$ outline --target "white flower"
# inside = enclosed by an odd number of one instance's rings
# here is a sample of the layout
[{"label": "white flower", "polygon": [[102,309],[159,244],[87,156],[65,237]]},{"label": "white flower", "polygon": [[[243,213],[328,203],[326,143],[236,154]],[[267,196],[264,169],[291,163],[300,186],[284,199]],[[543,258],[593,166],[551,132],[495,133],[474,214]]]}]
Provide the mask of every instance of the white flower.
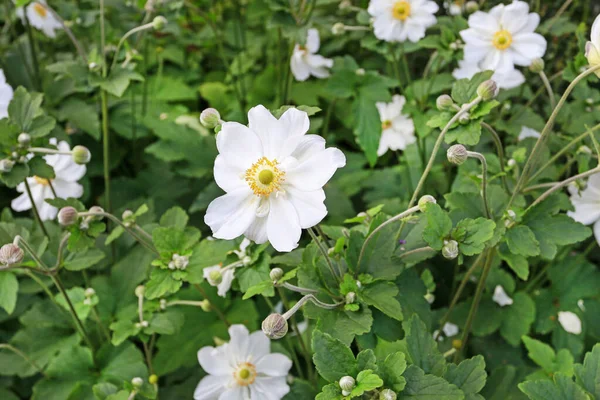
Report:
[{"label": "white flower", "polygon": [[391,103],[379,102],[376,103],[382,125],[382,133],[379,144],[377,155],[381,156],[386,153],[388,149],[395,150],[403,150],[409,145],[416,141],[414,123],[407,115],[401,113],[406,100],[403,96],[398,95],[394,95]]},{"label": "white flower", "polygon": [[204,220],[211,228],[216,238],[232,240],[242,234],[259,244],[269,241],[277,251],[290,251],[297,247],[302,230],[316,225],[326,216],[327,210],[324,204],[325,194],[322,188],[333,175],[337,169],[345,165],[345,155],[337,148],[325,148],[325,139],[316,135],[305,135],[309,127],[309,118],[305,112],[291,108],[277,119],[261,104],[248,112],[249,127],[233,122],[225,122],[217,136],[217,146],[219,153],[215,161],[214,174],[216,183],[227,193],[210,203]]},{"label": "white flower", "polygon": [[2,69],[0,69],[0,120],[8,116],[8,107],[13,97],[13,90],[11,86],[7,82],[4,73]]},{"label": "white flower", "polygon": [[[534,32],[539,24],[540,18],[538,14],[529,12],[529,7],[527,3],[522,1],[515,1],[507,6],[501,4],[492,8],[489,13],[478,11],[469,16],[469,29],[459,32],[465,43],[464,52],[464,63],[459,65],[462,74],[468,75],[466,71],[475,73],[479,70],[490,70],[499,72],[499,76],[493,78],[503,88],[515,87],[520,77],[513,72],[515,66],[529,66],[534,59],[543,57],[546,50],[547,43],[543,36]],[[503,82],[503,77],[508,82]]]},{"label": "white flower", "polygon": [[203,275],[210,285],[218,288],[218,295],[222,297],[226,297],[227,292],[230,290],[233,279],[234,279],[235,267],[223,268],[220,264],[209,267],[203,268]]},{"label": "white flower", "polygon": [[329,76],[328,68],[333,67],[333,60],[324,57],[320,55],[316,54],[320,46],[319,32],[315,29],[309,29],[305,46],[296,44],[290,61],[291,70],[296,80],[301,81],[307,80],[311,75],[320,78],[325,78]]},{"label": "white flower", "polygon": [[23,7],[17,9],[16,13],[25,24],[25,14],[26,12],[27,18],[32,26],[44,32],[45,35],[51,38],[55,38],[57,29],[62,29],[62,25],[47,8],[45,0],[32,1],[28,6],[26,6],[24,11]]},{"label": "white flower", "polygon": [[526,138],[536,138],[536,139],[540,137],[540,133],[537,131],[533,129],[529,128],[525,126],[522,126],[518,139],[520,141],[524,140]]},{"label": "white flower", "polygon": [[[55,198],[52,188],[56,192],[56,196],[63,199],[72,198],[80,198],[83,194],[83,186],[76,182],[86,174],[86,166],[76,164],[70,155],[51,154],[44,156],[47,164],[54,168],[55,178],[50,181],[36,176],[27,178],[31,191],[32,197],[42,220],[51,220],[55,218],[59,210],[49,204],[44,200]],[[18,192],[23,194],[12,200],[11,206],[13,210],[18,212],[28,210],[32,207],[31,202],[26,191],[24,183],[20,183],[16,188]],[[64,152],[70,152],[70,147],[67,142],[61,141],[57,146],[59,151]],[[50,144],[55,144],[56,140],[52,139]]]},{"label": "white flower", "polygon": [[458,326],[452,323],[448,322],[446,323],[445,323],[442,329],[446,337],[452,337],[458,334],[459,330]]},{"label": "white flower", "polygon": [[576,221],[586,225],[594,224],[593,228],[594,234],[599,245],[600,245],[600,173],[591,176],[588,180],[586,188],[580,192],[573,186],[569,186],[568,189],[571,194],[570,200],[576,210],[570,211],[567,214]]},{"label": "white flower", "polygon": [[198,359],[201,366],[208,374],[201,380],[196,389],[194,395],[194,400],[279,400],[291,390],[285,380],[292,365],[291,360],[283,354],[275,353],[270,354],[270,341],[261,330],[250,334],[244,325],[234,325],[229,328],[230,342],[217,347],[203,347],[198,353]]},{"label": "white flower", "polygon": [[449,14],[454,16],[459,15],[463,13],[465,2],[465,0],[445,0],[444,5]]},{"label": "white flower", "polygon": [[[513,68],[511,69],[502,71],[500,70],[495,71],[491,78],[492,80],[496,82],[499,88],[504,89],[509,89],[517,87],[525,82],[525,76],[518,70]],[[456,79],[471,78],[477,73],[484,71],[478,64],[470,63],[465,60],[461,60],[459,63],[459,67],[453,71],[453,75]]]},{"label": "white flower", "polygon": [[240,250],[233,250],[233,253],[235,253],[241,261],[247,254],[246,253],[247,248],[251,245],[251,241],[246,238],[244,238],[240,244],[239,249]]},{"label": "white flower", "polygon": [[573,334],[577,335],[581,334],[582,330],[582,324],[580,319],[575,313],[567,311],[562,311],[558,313],[558,321],[565,331]]},{"label": "white flower", "polygon": [[513,299],[508,296],[504,289],[501,285],[496,285],[492,299],[492,300],[502,307],[513,304]]},{"label": "white flower", "polygon": [[[591,33],[590,41],[587,42],[585,50],[585,54],[587,58],[589,63],[592,67],[600,64],[600,15],[598,15],[595,20],[592,26]],[[600,76],[600,71],[596,71],[596,75]]]},{"label": "white flower", "polygon": [[412,42],[417,42],[425,36],[425,32],[427,28],[435,24],[437,20],[434,15],[439,9],[438,5],[433,1],[427,0],[371,0],[368,7],[368,12],[374,19],[374,33],[377,38],[389,42],[402,42],[409,40]]}]

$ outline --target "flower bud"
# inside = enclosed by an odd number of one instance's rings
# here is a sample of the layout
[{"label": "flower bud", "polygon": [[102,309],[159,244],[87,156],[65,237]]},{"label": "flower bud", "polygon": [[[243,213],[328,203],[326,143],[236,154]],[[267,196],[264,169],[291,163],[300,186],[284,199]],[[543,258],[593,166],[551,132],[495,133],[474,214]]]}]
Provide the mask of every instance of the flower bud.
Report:
[{"label": "flower bud", "polygon": [[207,108],[201,112],[200,119],[201,124],[205,127],[209,129],[213,129],[217,126],[221,124],[221,120],[220,113],[216,109],[212,108]]},{"label": "flower bud", "polygon": [[[100,214],[104,213],[104,209],[102,207],[98,206],[92,206],[91,208],[90,206],[89,212],[92,213]],[[102,220],[104,217],[102,215],[98,215],[93,217],[94,220]]]},{"label": "flower bud", "polygon": [[486,101],[494,99],[498,95],[499,89],[495,81],[491,80],[487,80],[479,85],[477,89],[477,93],[482,99]]},{"label": "flower bud", "polygon": [[172,261],[176,269],[180,269],[182,270],[186,269],[186,268],[189,263],[189,257],[187,256],[180,256],[179,254],[175,253],[172,257]]},{"label": "flower bud", "polygon": [[167,23],[167,19],[163,16],[157,16],[153,19],[152,23],[153,29],[159,31],[163,29]]},{"label": "flower bud", "polygon": [[262,330],[265,334],[265,335],[271,339],[281,339],[287,334],[288,330],[288,324],[286,319],[282,315],[275,313],[268,316],[262,323]]},{"label": "flower bud", "polygon": [[20,247],[15,244],[10,243],[3,245],[0,249],[0,264],[6,266],[10,266],[15,264],[19,264],[24,258],[24,252]]},{"label": "flower bud", "polygon": [[73,160],[76,164],[83,165],[88,164],[91,159],[91,154],[89,150],[85,147],[80,145],[78,145],[73,148],[72,152],[72,156]]},{"label": "flower bud", "polygon": [[87,298],[93,297],[96,293],[94,289],[92,288],[87,288],[84,293]]},{"label": "flower bud", "polygon": [[252,263],[252,258],[249,256],[244,256],[242,259],[243,266],[250,266]]},{"label": "flower bud", "polygon": [[209,284],[212,284],[210,285],[215,286],[221,283],[222,281],[222,274],[220,270],[214,270],[209,273],[208,278]]},{"label": "flower bud", "polygon": [[204,312],[208,312],[211,311],[211,307],[210,303],[208,299],[205,299],[200,302],[200,307]]},{"label": "flower bud", "polygon": [[364,76],[366,72],[364,68],[358,68],[357,70],[356,68],[355,74],[358,76]]},{"label": "flower bud", "polygon": [[122,214],[122,220],[125,220],[130,218],[133,217],[134,214],[133,213],[131,210],[125,210]]},{"label": "flower bud", "polygon": [[5,173],[7,173],[11,171],[14,166],[15,162],[9,159],[3,159],[1,160],[0,161],[0,172]]},{"label": "flower bud", "polygon": [[141,321],[140,323],[143,328],[144,326],[144,328],[149,326],[149,322],[147,321]]},{"label": "flower bud", "polygon": [[352,4],[350,0],[342,0],[339,5],[339,9],[344,9],[352,7]]},{"label": "flower bud", "polygon": [[427,293],[424,297],[425,299],[429,304],[433,304],[433,303],[435,300],[435,295],[431,293]]},{"label": "flower bud", "polygon": [[135,295],[138,297],[143,297],[145,293],[145,287],[142,285],[140,285],[136,287],[135,291]]},{"label": "flower bud", "polygon": [[153,385],[155,385],[158,381],[158,376],[155,374],[151,374],[153,375],[150,375],[149,379],[149,383]]},{"label": "flower bud", "polygon": [[65,227],[70,226],[76,223],[79,218],[77,210],[73,207],[67,206],[60,209],[58,213],[58,221],[60,225]]},{"label": "flower bud", "polygon": [[459,251],[458,244],[455,240],[448,240],[444,245],[442,249],[442,255],[447,259],[454,259],[459,255]]},{"label": "flower bud", "polygon": [[460,124],[465,125],[469,123],[470,121],[470,115],[468,112],[464,112],[459,116],[458,121]]},{"label": "flower bud", "polygon": [[345,376],[340,379],[339,384],[339,385],[342,390],[343,397],[344,396],[348,396],[351,392],[352,390],[355,386],[355,380],[353,377],[349,376]]},{"label": "flower bud", "polygon": [[429,195],[424,195],[419,199],[418,204],[419,208],[421,212],[425,212],[427,204],[431,203],[436,204],[436,200],[433,196]]},{"label": "flower bud", "polygon": [[134,377],[131,381],[131,384],[136,388],[140,388],[143,384],[144,383],[142,378],[138,377]]},{"label": "flower bud", "polygon": [[477,1],[469,1],[465,4],[465,8],[466,12],[470,14],[475,12],[479,10],[479,5]]},{"label": "flower bud", "polygon": [[345,25],[341,22],[337,22],[332,26],[331,31],[333,35],[340,35],[344,34],[345,30]]},{"label": "flower bud", "polygon": [[29,146],[31,142],[31,136],[28,134],[24,132],[18,135],[18,142],[20,146],[25,147]]},{"label": "flower bud", "polygon": [[275,282],[282,278],[284,274],[284,271],[280,268],[273,268],[270,272],[270,279]]},{"label": "flower bud", "polygon": [[517,164],[516,160],[515,160],[511,158],[512,159],[509,159],[507,163],[508,167],[512,167],[511,168],[517,165]]},{"label": "flower bud", "polygon": [[534,73],[539,73],[543,71],[545,67],[545,63],[542,58],[537,58],[532,61],[532,62],[529,67],[530,71]]},{"label": "flower bud", "polygon": [[453,109],[454,104],[455,104],[450,95],[444,94],[445,95],[440,95],[436,100],[436,105],[439,111],[448,111],[452,109]]},{"label": "flower bud", "polygon": [[160,299],[159,304],[161,310],[165,310],[167,306],[167,300],[165,299]]},{"label": "flower bud", "polygon": [[395,392],[390,389],[385,389],[381,391],[379,396],[379,400],[396,400],[397,396]]},{"label": "flower bud", "polygon": [[345,299],[346,304],[351,304],[355,303],[357,297],[355,292],[350,292],[346,294]]},{"label": "flower bud", "polygon": [[447,157],[450,162],[457,165],[461,165],[467,160],[468,156],[468,150],[462,145],[458,144],[450,147],[447,151]]},{"label": "flower bud", "polygon": [[456,339],[452,340],[452,347],[457,350],[460,350],[462,347],[462,340],[460,339]]}]

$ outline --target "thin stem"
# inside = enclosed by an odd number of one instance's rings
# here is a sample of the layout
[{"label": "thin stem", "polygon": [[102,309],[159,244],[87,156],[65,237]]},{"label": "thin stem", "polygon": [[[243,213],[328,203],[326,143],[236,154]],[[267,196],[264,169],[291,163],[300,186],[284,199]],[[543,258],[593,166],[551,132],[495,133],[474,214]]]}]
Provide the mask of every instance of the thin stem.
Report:
[{"label": "thin stem", "polygon": [[9,344],[5,343],[1,343],[0,345],[0,349],[5,349],[11,351],[16,354],[22,358],[35,369],[46,378],[48,378],[47,374],[30,358],[24,353],[15,347]]},{"label": "thin stem", "polygon": [[142,294],[137,296],[138,298],[138,308],[137,306],[138,316],[140,324],[143,324],[144,320],[143,311],[144,295]]},{"label": "thin stem", "polygon": [[125,34],[120,40],[116,48],[114,57],[113,58],[109,71],[111,71],[114,67],[116,63],[120,49],[123,44],[129,37],[137,32],[139,32],[153,28],[153,23],[147,23],[145,24],[132,29]]},{"label": "thin stem", "polygon": [[395,72],[396,78],[398,81],[399,87],[402,94],[406,93],[405,92],[405,89],[404,85],[402,81],[402,78],[400,70],[400,65],[398,59],[394,50],[392,46],[390,44],[389,51],[392,56],[392,60]]},{"label": "thin stem", "polygon": [[36,80],[36,86],[38,90],[42,91],[42,84],[38,61],[37,56],[37,52],[35,48],[35,43],[33,34],[30,22],[27,15],[27,12],[24,12],[23,15],[25,21],[27,34],[30,47],[30,49]]},{"label": "thin stem", "polygon": [[72,151],[66,151],[68,152],[51,149],[38,147],[31,147],[26,150],[29,152],[47,154],[52,154],[65,155],[72,156]]},{"label": "thin stem", "polygon": [[133,228],[143,236],[150,241],[154,240],[153,239],[152,235],[151,235],[138,225],[134,223]]},{"label": "thin stem", "polygon": [[335,107],[336,101],[335,97],[329,104],[326,112],[325,117],[322,128],[321,136],[325,138],[327,135],[331,118],[332,113]]},{"label": "thin stem", "polygon": [[166,303],[166,307],[174,306],[179,305],[185,305],[189,306],[202,307],[205,305],[204,301],[197,301],[179,300],[176,300]]},{"label": "thin stem", "polygon": [[326,249],[322,246],[322,244],[312,229],[313,228],[308,228],[307,230],[312,239],[315,243],[324,257],[327,264],[333,277],[339,281],[340,277],[337,272],[336,272],[330,259]]},{"label": "thin stem", "polygon": [[468,158],[469,157],[477,158],[481,162],[482,166],[482,196],[487,218],[491,219],[492,217],[491,213],[488,206],[487,191],[487,163],[485,158],[482,154],[477,152],[467,151]]},{"label": "thin stem", "polygon": [[574,0],[566,0],[565,2],[557,12],[551,20],[546,29],[550,32],[550,30],[554,24],[559,18],[566,10],[571,4]]},{"label": "thin stem", "polygon": [[[142,341],[142,343],[146,360],[150,374],[153,374],[152,357],[151,349],[149,347],[147,343]],[[132,392],[132,394],[134,393],[136,392]]]},{"label": "thin stem", "polygon": [[[226,326],[227,328],[231,325],[224,314],[223,313],[216,305],[211,302],[210,301],[210,306],[211,308],[217,315]],[[194,284],[193,286],[201,293],[204,298],[204,299],[208,299],[208,296],[205,290],[198,284]]]},{"label": "thin stem", "polygon": [[26,178],[23,182],[29,199],[31,203],[33,212],[36,219],[41,229],[45,236],[49,238],[48,232],[47,231],[39,214],[39,212],[36,204],[32,195],[30,186]]},{"label": "thin stem", "polygon": [[[306,347],[306,346],[297,325],[296,319],[293,315],[289,320],[293,331],[296,332],[303,354],[304,358],[308,366],[312,365],[311,354]],[[279,287],[276,288],[283,304],[286,309],[289,309],[289,304],[283,290]],[[313,378],[312,373],[312,369],[308,368],[311,381]],[[265,301],[270,302],[269,298],[264,297]],[[270,308],[272,312],[274,308],[271,303]],[[292,348],[291,343],[288,340],[288,342]]]},{"label": "thin stem", "polygon": [[410,250],[403,253],[398,256],[398,258],[402,258],[407,257],[412,255],[417,254],[424,252],[434,251],[434,249],[429,246],[424,246],[426,247],[422,247]]},{"label": "thin stem", "polygon": [[555,95],[553,91],[552,87],[548,78],[544,71],[540,71],[539,75],[541,79],[548,94],[551,104],[553,110],[556,106],[556,102]]},{"label": "thin stem", "polygon": [[287,320],[297,312],[305,303],[310,301],[317,306],[321,308],[333,310],[343,304],[344,304],[344,300],[333,304],[324,303],[317,299],[313,294],[307,294],[301,298],[294,306],[282,315],[283,318]]},{"label": "thin stem", "polygon": [[93,315],[98,325],[100,326],[101,330],[105,337],[108,342],[112,341],[111,340],[111,336],[109,331],[102,321],[97,311],[95,306],[92,306],[91,309]]},{"label": "thin stem", "polygon": [[304,288],[285,282],[277,286],[280,286],[292,291],[299,293],[310,293],[315,294],[319,292],[320,291],[312,289],[306,288]]},{"label": "thin stem", "polygon": [[62,258],[64,250],[65,247],[71,234],[72,233],[68,232],[62,238],[58,248],[57,256],[57,260],[55,265],[56,266],[52,269],[55,270],[59,268],[62,262]]},{"label": "thin stem", "polygon": [[485,122],[480,123],[491,135],[496,147],[499,159],[500,167],[502,174],[501,178],[506,191],[509,191],[509,189],[506,177],[505,166],[505,158],[503,146],[500,138],[498,134],[493,127]]},{"label": "thin stem", "polygon": [[50,274],[51,278],[61,294],[63,295],[68,306],[72,316],[76,323],[84,339],[89,347],[94,351],[94,347],[81,320],[80,320],[72,303],[64,287],[62,282],[58,276],[59,275],[51,275]]},{"label": "thin stem", "polygon": [[108,122],[108,102],[106,90],[101,90],[102,127],[103,156],[103,168],[105,192],[105,206],[108,212],[111,212],[111,202],[110,179],[110,150]]},{"label": "thin stem", "polygon": [[73,33],[71,29],[65,23],[61,16],[51,7],[47,4],[45,4],[46,9],[53,15],[55,19],[59,22],[76,49],[78,54],[87,67],[88,62],[84,48]]}]

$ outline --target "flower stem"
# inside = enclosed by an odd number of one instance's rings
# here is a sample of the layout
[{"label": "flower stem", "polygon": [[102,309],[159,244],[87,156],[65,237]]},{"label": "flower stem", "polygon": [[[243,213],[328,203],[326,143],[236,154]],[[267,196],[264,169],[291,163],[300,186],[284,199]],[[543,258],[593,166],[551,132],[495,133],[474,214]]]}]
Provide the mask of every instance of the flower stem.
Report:
[{"label": "flower stem", "polygon": [[36,204],[32,195],[30,186],[26,178],[24,181],[24,185],[28,196],[31,203],[35,218],[39,225],[44,235],[49,238],[48,232],[47,231],[39,214],[39,212]]},{"label": "flower stem", "polygon": [[[222,311],[212,302],[210,302],[210,306],[211,308],[217,315],[225,325],[226,327],[230,327],[231,325]],[[205,290],[198,284],[194,284],[193,286],[199,291],[204,298],[204,299],[208,299],[208,296]]]},{"label": "flower stem", "polygon": [[153,23],[147,23],[132,29],[125,34],[120,40],[116,48],[114,57],[113,58],[109,71],[111,71],[114,67],[116,63],[120,49],[123,44],[129,37],[137,32],[139,32],[153,28]]},{"label": "flower stem", "polygon": [[5,349],[11,351],[16,354],[22,358],[35,369],[46,378],[48,378],[47,374],[30,358],[24,353],[15,347],[9,344],[5,343],[1,343],[0,345],[0,349]]},{"label": "flower stem", "polygon": [[318,290],[311,289],[307,288],[304,288],[285,282],[277,286],[283,287],[289,290],[299,293],[310,293],[314,294],[318,293]]},{"label": "flower stem", "polygon": [[318,238],[314,231],[313,232],[312,228],[308,228],[307,230],[312,239],[315,243],[319,249],[325,259],[326,262],[332,275],[336,280],[340,281],[341,276],[338,275],[338,272],[336,272],[333,266],[333,264],[328,254],[326,249],[323,247],[321,242]]},{"label": "flower stem", "polygon": [[412,255],[417,254],[424,252],[434,251],[434,249],[429,246],[424,246],[426,247],[422,247],[410,250],[403,253],[398,256],[398,258],[402,258],[407,257]]},{"label": "flower stem", "polygon": [[73,44],[76,49],[78,54],[87,67],[88,62],[84,48],[73,33],[71,29],[65,23],[61,16],[51,7],[46,3],[45,6],[46,8],[54,17],[61,25],[63,29]]},{"label": "flower stem", "polygon": [[493,127],[485,122],[480,123],[491,135],[496,147],[498,154],[499,161],[502,174],[501,178],[506,191],[507,191],[508,193],[509,189],[506,177],[505,166],[505,157],[502,143],[500,138],[498,134]]},{"label": "flower stem", "polygon": [[544,71],[539,71],[539,75],[548,94],[551,104],[553,110],[556,106],[556,101],[554,93],[552,87],[548,78]]},{"label": "flower stem", "polygon": [[487,193],[487,163],[485,158],[482,154],[477,152],[467,151],[468,157],[477,158],[481,162],[482,166],[482,196],[485,210],[487,218],[491,220],[492,216],[488,206]]},{"label": "flower stem", "polygon": [[42,90],[42,84],[41,77],[39,69],[39,65],[37,57],[37,51],[36,51],[34,38],[30,22],[27,15],[27,12],[24,12],[23,14],[25,22],[27,35],[31,53],[32,61],[34,68],[36,84],[37,89],[40,91]]},{"label": "flower stem", "polygon": [[307,294],[301,298],[294,306],[283,314],[282,317],[287,320],[291,318],[304,304],[310,301],[317,306],[321,308],[332,310],[345,303],[343,301],[332,304],[324,303],[317,299],[313,294]]}]

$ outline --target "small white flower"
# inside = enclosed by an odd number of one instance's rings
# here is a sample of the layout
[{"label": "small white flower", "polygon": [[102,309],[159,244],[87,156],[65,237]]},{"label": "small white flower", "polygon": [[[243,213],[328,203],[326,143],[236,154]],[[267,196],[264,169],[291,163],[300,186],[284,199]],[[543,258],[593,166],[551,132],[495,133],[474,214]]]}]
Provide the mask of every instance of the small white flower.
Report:
[{"label": "small white flower", "polygon": [[565,331],[573,334],[577,335],[581,334],[582,330],[582,324],[580,319],[575,313],[567,311],[562,311],[558,313],[558,321]]},{"label": "small white flower", "polygon": [[382,133],[379,144],[377,155],[381,156],[386,153],[389,149],[394,150],[403,150],[409,145],[416,141],[414,124],[411,118],[401,112],[406,101],[404,96],[394,95],[391,103],[379,102],[376,103],[382,125]]},{"label": "small white flower", "polygon": [[507,294],[504,289],[501,285],[497,285],[495,288],[494,293],[492,299],[493,301],[502,307],[513,304],[513,299],[507,295]]},{"label": "small white flower", "polygon": [[25,24],[25,12],[31,25],[39,30],[43,31],[45,35],[51,38],[56,38],[56,30],[62,29],[62,25],[47,8],[47,4],[45,0],[37,0],[39,1],[34,1],[25,7],[25,11],[22,6],[16,10],[16,13]]},{"label": "small white flower", "polygon": [[0,120],[8,116],[8,107],[13,97],[13,90],[11,86],[7,82],[4,73],[2,69],[0,69]]},{"label": "small white flower", "polygon": [[218,288],[218,295],[222,297],[226,297],[227,292],[230,290],[232,282],[234,278],[235,268],[231,267],[226,269],[219,265],[203,268],[203,275],[210,285]]},{"label": "small white flower", "polygon": [[277,119],[261,104],[248,112],[249,127],[233,122],[225,122],[217,136],[217,146],[219,153],[215,161],[214,174],[216,183],[227,193],[211,202],[206,212],[205,221],[212,229],[214,237],[230,240],[243,235],[259,244],[269,241],[276,250],[282,252],[290,251],[297,247],[302,231],[319,223],[328,214],[324,204],[325,194],[322,188],[338,169],[344,166],[346,161],[343,153],[337,148],[325,148],[325,140],[317,135],[306,135],[310,124],[308,116],[305,112],[292,108]]},{"label": "small white flower", "polygon": [[449,14],[454,16],[461,15],[463,12],[465,4],[465,0],[445,0],[444,5]]},{"label": "small white flower", "polygon": [[198,361],[207,374],[199,383],[194,394],[194,400],[280,400],[291,390],[285,380],[292,365],[291,359],[282,354],[270,352],[270,341],[261,330],[250,334],[244,325],[234,325],[229,328],[230,342],[217,347],[203,347],[198,353]]},{"label": "small white flower", "polygon": [[591,176],[588,180],[586,188],[579,193],[576,187],[570,185],[568,189],[571,194],[570,200],[576,210],[570,211],[567,214],[576,221],[586,225],[594,224],[593,229],[595,237],[600,246],[600,173]]},{"label": "small white flower", "polygon": [[[76,182],[86,174],[86,166],[76,164],[70,155],[51,154],[44,156],[47,164],[54,168],[55,178],[50,181],[36,176],[27,178],[27,182],[29,183],[33,200],[36,205],[42,220],[51,220],[55,218],[59,210],[47,203],[44,199],[51,199],[55,197],[52,188],[56,191],[57,197],[62,199],[73,198],[80,198],[83,194],[83,186]],[[18,212],[28,210],[32,207],[31,202],[26,192],[24,183],[20,183],[16,188],[18,192],[23,194],[12,200],[11,206],[13,210]],[[69,144],[62,140],[57,146],[59,151],[64,152],[69,152],[70,148]],[[51,139],[51,144],[56,144],[56,139]]]},{"label": "small white flower", "polygon": [[522,126],[518,139],[520,141],[524,140],[526,138],[536,138],[536,139],[540,137],[540,133],[537,131],[528,127],[524,126]]},{"label": "small white flower", "polygon": [[325,78],[329,76],[329,70],[333,65],[333,60],[329,59],[317,54],[320,46],[319,32],[315,29],[309,29],[306,44],[302,45],[296,44],[290,61],[291,70],[296,80],[301,81],[307,80],[311,75],[320,78]]},{"label": "small white flower", "polygon": [[458,326],[452,323],[448,322],[446,323],[445,323],[442,329],[446,337],[452,337],[458,334],[459,330]]},{"label": "small white flower", "polygon": [[246,251],[249,246],[250,246],[251,242],[248,238],[244,238],[240,244],[239,249],[240,250],[236,250],[232,251],[237,255],[240,260],[244,259],[247,255]]},{"label": "small white flower", "polygon": [[435,24],[437,20],[434,14],[439,10],[439,6],[433,1],[427,0],[371,0],[368,7],[368,12],[374,19],[373,27],[375,36],[379,39],[389,42],[404,42],[408,40],[412,42],[417,42],[425,36],[426,29]]},{"label": "small white flower", "polygon": [[[587,42],[585,50],[585,54],[587,58],[589,63],[592,67],[600,64],[600,15],[598,15],[595,20],[592,26],[591,33],[590,41]],[[600,71],[596,71],[596,75],[600,76]]]}]

